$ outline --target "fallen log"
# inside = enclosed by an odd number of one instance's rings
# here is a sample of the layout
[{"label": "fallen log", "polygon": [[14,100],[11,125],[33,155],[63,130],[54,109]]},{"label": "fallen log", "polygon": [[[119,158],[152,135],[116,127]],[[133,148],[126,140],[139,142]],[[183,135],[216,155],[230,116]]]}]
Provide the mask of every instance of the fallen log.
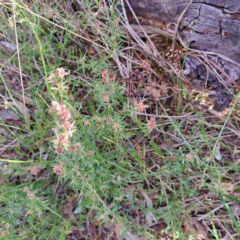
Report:
[{"label": "fallen log", "polygon": [[210,96],[214,101],[216,110],[221,111],[227,108],[232,100],[236,88],[239,88],[240,73],[240,0],[223,1],[211,0],[192,0],[188,1],[176,0],[125,0],[124,2],[128,17],[131,18],[135,13],[137,17],[142,17],[152,23],[157,22],[157,27],[161,30],[172,35],[173,43],[173,49],[176,39],[187,49],[187,53],[182,60],[184,63],[184,69],[183,73],[188,77],[194,86],[205,86],[210,89]]}]

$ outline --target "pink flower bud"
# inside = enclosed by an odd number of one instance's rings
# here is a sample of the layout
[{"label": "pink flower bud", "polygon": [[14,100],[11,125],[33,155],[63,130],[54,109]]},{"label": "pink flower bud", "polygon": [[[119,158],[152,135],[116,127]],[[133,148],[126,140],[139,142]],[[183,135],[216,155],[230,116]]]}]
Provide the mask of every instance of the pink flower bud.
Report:
[{"label": "pink flower bud", "polygon": [[142,67],[146,69],[149,68],[149,63],[145,60],[143,60],[142,63]]}]

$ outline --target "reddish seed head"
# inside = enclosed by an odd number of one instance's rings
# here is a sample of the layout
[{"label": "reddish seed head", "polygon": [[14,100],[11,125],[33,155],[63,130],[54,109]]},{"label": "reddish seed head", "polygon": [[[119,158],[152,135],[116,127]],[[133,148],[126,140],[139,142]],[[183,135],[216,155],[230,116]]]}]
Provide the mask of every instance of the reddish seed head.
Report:
[{"label": "reddish seed head", "polygon": [[149,68],[149,63],[145,60],[143,60],[142,63],[142,67],[146,69]]},{"label": "reddish seed head", "polygon": [[64,176],[64,171],[63,167],[59,164],[60,165],[55,165],[53,169],[54,173],[62,177]]},{"label": "reddish seed head", "polygon": [[102,79],[105,80],[106,80],[108,72],[108,70],[106,68],[105,70],[101,72]]},{"label": "reddish seed head", "polygon": [[144,105],[142,100],[141,99],[137,105],[137,108],[139,112],[144,112],[145,110],[145,105]]},{"label": "reddish seed head", "polygon": [[94,152],[92,151],[90,151],[86,154],[88,154],[88,156],[93,156]]},{"label": "reddish seed head", "polygon": [[112,121],[109,117],[108,119],[107,117],[106,122],[108,124],[112,123]]}]

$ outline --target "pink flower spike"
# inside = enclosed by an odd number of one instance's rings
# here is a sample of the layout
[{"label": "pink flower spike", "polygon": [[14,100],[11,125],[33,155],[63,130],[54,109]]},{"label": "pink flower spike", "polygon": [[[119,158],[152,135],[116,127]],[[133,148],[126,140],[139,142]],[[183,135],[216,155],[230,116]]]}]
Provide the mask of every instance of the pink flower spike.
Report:
[{"label": "pink flower spike", "polygon": [[56,138],[53,142],[55,149],[58,155],[60,155],[64,153],[66,149],[69,149],[70,141],[70,139],[73,135],[74,129],[74,125],[73,121],[71,124],[71,113],[70,111],[64,103],[59,103],[56,101],[52,101],[51,105],[53,109],[55,109],[56,112],[59,117],[58,120],[56,128],[53,130],[55,130]]},{"label": "pink flower spike", "polygon": [[152,132],[153,128],[154,130],[155,125],[155,121],[154,117],[151,117],[149,121],[148,122],[148,126],[149,132]]}]

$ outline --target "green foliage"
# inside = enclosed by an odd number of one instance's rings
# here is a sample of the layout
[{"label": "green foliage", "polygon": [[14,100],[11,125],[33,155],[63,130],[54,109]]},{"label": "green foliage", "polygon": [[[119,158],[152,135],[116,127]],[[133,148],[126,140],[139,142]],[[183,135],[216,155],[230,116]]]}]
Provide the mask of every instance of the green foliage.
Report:
[{"label": "green foliage", "polygon": [[[102,6],[99,1],[81,1],[81,7],[74,6],[74,14],[68,9],[66,3],[34,1],[29,5],[21,1],[13,1],[9,6],[0,4],[3,10],[0,14],[8,21],[1,22],[0,33],[7,41],[14,42],[15,37],[19,45],[15,51],[5,52],[0,50],[0,58],[20,66],[24,74],[23,91],[31,101],[25,103],[30,113],[30,126],[1,122],[1,127],[5,127],[18,142],[10,154],[0,161],[0,201],[1,239],[65,239],[75,231],[81,229],[87,240],[92,229],[115,234],[120,240],[127,236],[138,237],[145,239],[158,239],[169,235],[179,239],[188,239],[182,227],[198,210],[197,203],[192,200],[207,192],[218,193],[221,188],[224,171],[238,172],[238,164],[223,165],[213,162],[215,145],[219,140],[216,132],[222,127],[208,122],[200,112],[193,113],[190,117],[171,116],[166,102],[155,103],[154,107],[164,115],[137,115],[138,108],[135,102],[126,97],[126,87],[121,81],[116,63],[129,58],[125,49],[126,36],[119,24],[120,18],[115,1],[112,7]],[[177,94],[178,104],[176,110],[178,115],[183,115],[181,101],[187,99],[187,89],[176,77],[171,76],[179,89]],[[1,78],[5,89],[9,96],[5,99],[15,100],[14,88],[7,77],[1,73]],[[226,201],[220,197],[237,229],[237,223]],[[153,227],[161,222],[161,229],[153,232]],[[17,111],[22,121],[24,112]],[[214,133],[207,131],[210,126]],[[208,206],[213,203],[206,201]]]}]

